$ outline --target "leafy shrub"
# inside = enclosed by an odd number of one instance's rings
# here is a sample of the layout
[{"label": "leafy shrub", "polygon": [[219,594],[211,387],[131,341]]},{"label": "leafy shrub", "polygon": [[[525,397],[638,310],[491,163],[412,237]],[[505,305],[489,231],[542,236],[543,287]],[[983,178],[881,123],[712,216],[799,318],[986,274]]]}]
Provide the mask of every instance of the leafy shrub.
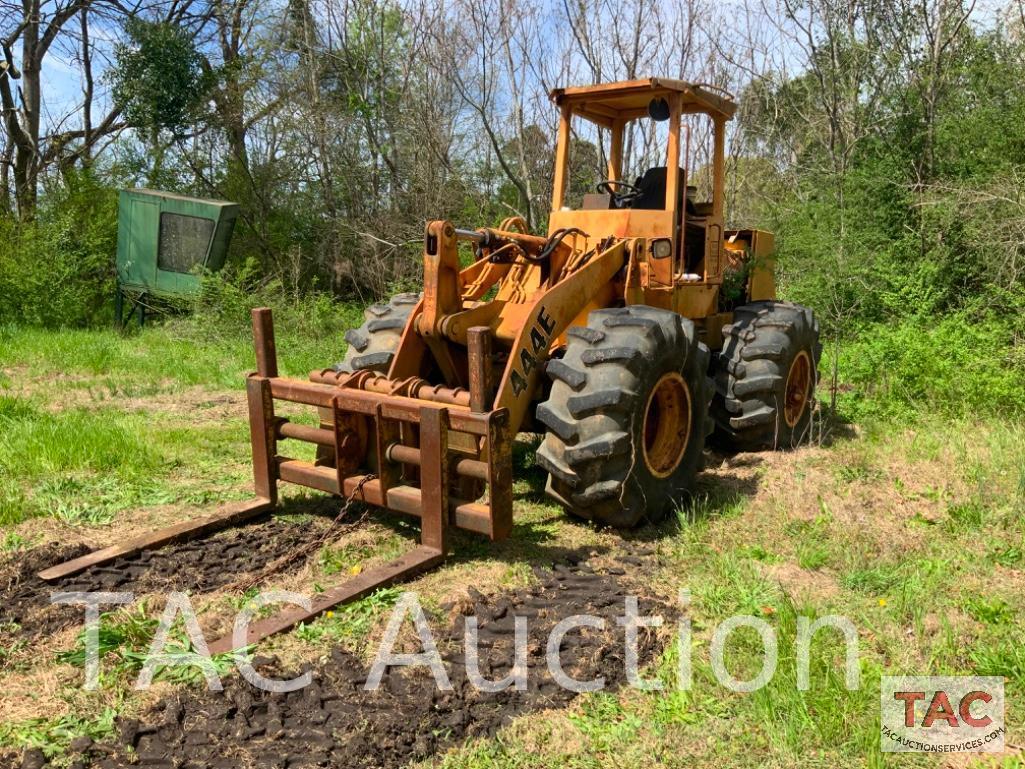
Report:
[{"label": "leafy shrub", "polygon": [[204,276],[200,296],[194,307],[195,323],[209,329],[216,329],[224,333],[238,333],[249,335],[251,327],[251,310],[255,307],[267,307],[272,310],[276,329],[304,337],[324,338],[330,336],[341,337],[345,330],[362,322],[362,311],[355,303],[340,302],[328,293],[316,291],[298,294],[285,291],[278,279],[262,279],[254,261],[247,261],[242,267]]},{"label": "leafy shrub", "polygon": [[115,283],[114,261],[117,239],[117,191],[103,187],[82,175],[46,201],[34,223],[19,224],[9,219],[0,219],[0,322],[51,327],[93,325],[110,321]]},{"label": "leafy shrub", "polygon": [[1021,386],[1025,373],[1025,348],[1016,342],[1014,331],[1009,322],[992,318],[978,320],[965,311],[938,319],[914,319],[894,324],[871,324],[860,329],[854,340],[841,346],[839,367],[841,390],[838,405],[843,416],[855,422],[869,417],[906,418],[923,411],[933,411],[953,417],[968,417],[1000,415],[1011,417],[1025,413],[1025,389]]}]

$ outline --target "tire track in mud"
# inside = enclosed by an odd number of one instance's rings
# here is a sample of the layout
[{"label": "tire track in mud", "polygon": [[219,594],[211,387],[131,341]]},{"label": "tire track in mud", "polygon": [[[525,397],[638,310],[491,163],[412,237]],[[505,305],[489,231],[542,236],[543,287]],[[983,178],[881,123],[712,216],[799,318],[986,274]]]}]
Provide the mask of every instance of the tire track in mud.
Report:
[{"label": "tire track in mud", "polygon": [[255,521],[204,538],[180,543],[118,559],[104,566],[94,566],[79,574],[51,583],[36,577],[38,571],[89,552],[85,545],[66,546],[51,544],[27,552],[0,577],[0,644],[16,639],[30,640],[82,621],[82,607],[50,605],[51,593],[74,591],[125,591],[140,594],[160,591],[181,590],[199,594],[212,592],[231,583],[243,575],[255,572],[299,545],[315,540],[325,529],[320,521],[293,523],[277,519]]},{"label": "tire track in mud", "polygon": [[[442,633],[432,626],[453,690],[440,691],[429,671],[421,668],[390,669],[378,691],[364,691],[368,668],[343,648],[335,648],[327,659],[302,667],[314,677],[309,687],[280,695],[256,689],[237,676],[225,681],[224,692],[181,691],[160,703],[141,720],[125,719],[118,721],[118,739],[111,744],[85,746],[78,758],[82,766],[109,769],[137,766],[167,769],[291,769],[301,767],[335,767],[349,769],[393,769],[428,757],[471,738],[491,736],[518,715],[567,705],[577,694],[559,685],[548,670],[545,654],[550,632],[557,622],[575,614],[591,614],[604,620],[604,628],[578,628],[565,635],[560,653],[565,673],[580,681],[604,677],[606,692],[625,685],[625,633],[615,619],[623,615],[626,595],[640,595],[641,615],[662,615],[669,627],[675,616],[673,608],[657,599],[644,597],[643,578],[656,564],[649,548],[625,544],[616,557],[628,568],[596,568],[572,555],[569,563],[535,571],[538,582],[530,587],[486,597],[471,588],[469,600],[450,608],[451,620]],[[480,675],[490,680],[502,678],[513,670],[515,616],[528,618],[528,684],[526,689],[490,693],[478,690],[469,679],[464,660],[463,631],[467,615],[479,618]],[[664,637],[641,627],[638,648],[642,666],[655,659]],[[288,680],[298,671],[282,672],[274,659],[256,659],[257,669],[265,676]],[[404,651],[420,651],[418,641]]]}]

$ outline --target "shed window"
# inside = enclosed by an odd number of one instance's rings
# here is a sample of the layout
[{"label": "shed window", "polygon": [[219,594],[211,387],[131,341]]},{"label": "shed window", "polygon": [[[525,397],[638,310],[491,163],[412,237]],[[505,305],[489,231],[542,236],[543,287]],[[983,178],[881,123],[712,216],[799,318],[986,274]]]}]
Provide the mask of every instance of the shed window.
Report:
[{"label": "shed window", "polygon": [[209,219],[179,214],[163,212],[160,217],[158,268],[163,271],[189,274],[195,267],[204,264],[215,230],[215,222]]}]

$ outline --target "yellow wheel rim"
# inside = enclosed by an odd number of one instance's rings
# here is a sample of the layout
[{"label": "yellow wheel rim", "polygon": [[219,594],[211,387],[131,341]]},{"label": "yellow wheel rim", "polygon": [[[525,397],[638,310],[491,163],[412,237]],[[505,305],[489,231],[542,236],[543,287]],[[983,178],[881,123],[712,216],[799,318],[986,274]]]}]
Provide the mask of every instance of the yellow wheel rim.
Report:
[{"label": "yellow wheel rim", "polygon": [[691,427],[691,397],[686,383],[680,374],[673,372],[662,376],[650,393],[645,410],[643,429],[643,456],[649,472],[655,477],[664,478],[672,474],[681,462],[689,442]]},{"label": "yellow wheel rim", "polygon": [[811,395],[812,367],[810,359],[806,351],[802,350],[794,359],[788,373],[784,394],[784,415],[787,425],[792,428],[796,426],[805,412]]}]

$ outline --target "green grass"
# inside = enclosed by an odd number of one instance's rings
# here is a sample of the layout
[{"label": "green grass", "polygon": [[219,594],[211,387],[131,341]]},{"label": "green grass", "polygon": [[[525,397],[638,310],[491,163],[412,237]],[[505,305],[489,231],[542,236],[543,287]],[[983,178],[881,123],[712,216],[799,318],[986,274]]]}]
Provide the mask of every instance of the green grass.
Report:
[{"label": "green grass", "polygon": [[989,644],[978,646],[970,651],[970,660],[974,674],[986,676],[1001,676],[1006,678],[1011,692],[1018,695],[1025,690],[1025,643],[1019,626],[1016,632],[1000,636]]},{"label": "green grass", "polygon": [[[661,692],[610,691],[582,696],[566,713],[524,717],[494,739],[477,741],[444,756],[445,769],[566,766],[575,769],[672,766],[807,767],[860,766],[932,766],[925,755],[886,756],[879,751],[878,688],[881,674],[996,674],[1007,678],[1011,742],[1019,741],[1025,714],[1019,698],[1025,691],[1024,595],[993,585],[993,568],[1019,569],[1025,561],[1025,521],[1018,513],[1025,456],[1025,435],[1017,425],[994,422],[968,424],[923,420],[910,435],[895,429],[870,431],[862,438],[837,443],[817,460],[826,476],[799,454],[777,463],[771,492],[752,498],[709,487],[680,515],[681,527],[658,539],[665,570],[660,581],[670,596],[682,586],[691,590],[693,686],[688,692],[674,689],[677,647],[672,643],[653,668],[668,688]],[[779,668],[767,686],[751,694],[732,694],[714,679],[709,660],[709,637],[721,621],[735,614],[751,614],[769,623],[779,641]],[[814,618],[829,614],[847,616],[859,631],[860,691],[845,690],[842,636],[833,630],[818,631],[812,644],[809,691],[796,689],[796,623],[799,616]],[[754,633],[741,629],[726,643],[726,668],[741,679],[757,673],[762,645]],[[800,600],[772,576],[778,567],[798,566],[810,581]],[[883,501],[866,510],[863,495]]]},{"label": "green grass", "polygon": [[752,559],[766,563],[777,563],[781,561],[781,557],[767,550],[760,545],[752,545],[739,548],[737,552],[740,556]]},{"label": "green grass", "polygon": [[[83,377],[109,388],[112,398],[151,394],[171,387],[204,386],[233,389],[240,387],[246,372],[255,368],[251,339],[245,334],[206,334],[194,324],[171,324],[144,329],[136,334],[123,336],[104,330],[64,330],[54,331],[0,327],[0,366],[15,367],[30,376],[39,376],[52,371],[54,361],[59,361],[62,372],[71,379],[62,385],[76,387],[75,377]],[[314,341],[303,336],[287,334],[277,340],[280,369],[290,375],[303,375],[315,368],[323,368],[342,356],[346,347],[342,338]]]},{"label": "green grass", "polygon": [[[141,666],[142,652],[149,646],[157,630],[158,620],[147,612],[146,607],[141,604],[134,609],[121,612],[108,612],[101,614],[98,631],[98,652],[101,662],[106,660],[109,672],[111,666],[116,670],[137,671]],[[86,659],[86,630],[83,628],[76,637],[75,644],[71,650],[58,653],[56,658],[58,662],[84,668]]]},{"label": "green grass", "polygon": [[1025,390],[1021,386],[1025,361],[1015,340],[1017,332],[1010,317],[993,317],[983,320],[968,311],[946,315],[938,319],[925,317],[875,324],[860,329],[857,337],[842,346],[840,353],[840,382],[845,385],[839,395],[839,408],[848,418],[859,421],[880,417],[885,421],[914,421],[922,415],[941,414],[967,420],[982,415],[998,419],[1025,414]]},{"label": "green grass", "polygon": [[301,624],[294,632],[299,639],[309,643],[317,643],[325,641],[347,641],[350,646],[361,648],[367,641],[367,637],[376,620],[396,603],[402,591],[401,587],[379,589],[362,599],[339,607],[322,615],[308,624]]},{"label": "green grass", "polygon": [[864,592],[874,596],[883,596],[901,584],[903,578],[898,564],[882,564],[855,569],[846,574],[842,580],[842,586],[855,590]]},{"label": "green grass", "polygon": [[[98,632],[98,652],[101,663],[100,679],[102,684],[108,686],[119,678],[127,678],[138,673],[146,663],[160,621],[145,601],[134,607],[101,614]],[[192,653],[194,649],[185,629],[182,619],[178,616],[170,630],[162,654],[172,656]],[[196,666],[161,666],[156,667],[153,680],[166,680],[188,683],[202,680],[202,671]],[[77,636],[73,648],[56,655],[56,662],[84,668],[86,660],[86,631],[84,627]],[[213,656],[212,661],[219,675],[226,675],[230,670],[235,655],[228,653]]]},{"label": "green grass", "polygon": [[577,729],[587,743],[589,751],[604,753],[622,750],[624,746],[636,743],[645,722],[635,709],[624,707],[617,697],[609,693],[601,692],[585,698],[577,712],[569,715],[569,720]]},{"label": "green grass", "polygon": [[954,531],[969,531],[977,529],[982,526],[986,512],[986,507],[978,500],[970,500],[963,503],[952,505],[947,510],[948,517],[947,526]]},{"label": "green grass", "polygon": [[339,574],[357,574],[362,569],[365,562],[372,558],[378,558],[384,560],[389,560],[399,556],[408,546],[405,540],[397,536],[390,536],[383,542],[375,542],[374,546],[367,545],[347,544],[322,548],[317,555],[317,565],[321,574],[328,576]]},{"label": "green grass", "polygon": [[40,749],[48,759],[58,759],[66,752],[72,740],[85,734],[96,741],[105,741],[110,739],[114,733],[114,728],[117,711],[115,707],[107,706],[95,717],[85,717],[69,714],[53,718],[35,718],[13,723],[0,723],[0,746],[21,749]]},{"label": "green grass", "polygon": [[1025,563],[1025,542],[1023,546],[1011,545],[996,545],[989,555],[990,560],[994,563],[1009,568],[1017,567]]},{"label": "green grass", "polygon": [[830,556],[829,546],[824,543],[812,542],[808,542],[799,547],[797,563],[803,569],[816,570],[822,568],[829,562]]},{"label": "green grass", "polygon": [[[181,475],[213,480],[245,482],[249,470],[234,465],[247,463],[247,427],[243,419],[195,425],[189,421],[189,414],[148,413],[145,398],[161,394],[175,395],[189,388],[240,393],[245,374],[254,367],[251,341],[245,329],[206,328],[204,317],[172,321],[123,336],[110,330],[48,330],[0,326],[0,426],[6,438],[0,445],[0,524],[9,525],[44,514],[71,525],[105,525],[121,510],[178,501],[202,503],[224,499],[225,493],[196,491],[181,483]],[[328,366],[344,354],[345,342],[336,326],[354,314],[352,307],[340,306],[331,333],[318,337],[291,318],[277,341],[281,372],[303,378],[312,369]],[[129,412],[123,408],[126,399],[137,399]],[[205,483],[215,489],[224,484]]]},{"label": "green grass", "polygon": [[75,409],[57,414],[30,410],[27,404],[16,417],[0,417],[7,440],[0,444],[0,466],[31,481],[70,471],[119,472],[126,474],[141,474],[154,468],[158,461],[156,452],[144,439],[145,419],[103,409],[95,410]]},{"label": "green grass", "polygon": [[965,605],[968,613],[979,622],[995,625],[1007,625],[1013,623],[1015,617],[1015,613],[1005,600],[997,598],[988,598],[980,596],[971,596],[966,600]]},{"label": "green grass", "polygon": [[165,498],[167,493],[152,477],[160,472],[164,460],[153,439],[154,426],[140,415],[127,415],[115,410],[78,408],[58,413],[38,409],[27,399],[5,397],[0,414],[0,428],[8,439],[0,443],[0,524],[12,524],[36,515],[50,514],[70,524],[108,524],[116,510]]},{"label": "green grass", "polygon": [[[245,423],[194,425],[161,415],[135,411],[127,413],[110,406],[95,408],[77,407],[59,412],[38,408],[33,400],[6,396],[0,426],[8,439],[0,443],[0,525],[12,525],[36,516],[51,516],[67,524],[92,526],[109,524],[120,510],[171,503],[218,501],[235,493],[224,482],[243,482],[248,475],[247,462],[248,443]],[[195,492],[189,488],[188,480],[207,478],[206,491]]]},{"label": "green grass", "polygon": [[[1013,587],[1025,560],[1025,430],[1013,421],[966,422],[920,414],[910,428],[880,419],[868,420],[859,434],[821,450],[771,456],[741,483],[721,468],[702,474],[695,496],[666,526],[639,534],[656,545],[661,567],[646,586],[670,598],[685,587],[692,596],[694,686],[688,691],[675,690],[677,645],[672,642],[644,675],[661,678],[664,692],[612,691],[583,696],[563,711],[522,717],[490,739],[473,741],[438,760],[445,767],[653,768],[664,765],[811,767],[894,765],[895,759],[879,754],[875,697],[880,674],[998,674],[1008,678],[1008,720],[1020,742],[1025,688],[1025,595]],[[205,335],[198,321],[177,322],[123,337],[108,331],[0,331],[0,424],[11,439],[0,444],[0,547],[16,555],[39,543],[39,533],[16,527],[29,516],[47,515],[72,528],[116,524],[128,510],[166,503],[206,505],[249,492],[248,440],[245,419],[211,418],[202,395],[238,392],[251,355],[244,327]],[[533,451],[518,444],[514,468],[517,519],[513,539],[497,545],[456,533],[451,566],[472,578],[478,567],[494,570],[496,585],[527,582],[553,548],[591,546],[600,533],[565,518],[543,495],[544,476],[533,465]],[[709,639],[717,624],[735,614],[751,614],[770,623],[781,643],[778,673],[766,688],[751,694],[733,694],[715,682],[709,662]],[[295,631],[314,652],[338,643],[359,649],[372,637],[398,595],[393,588],[340,608]],[[797,618],[827,614],[848,616],[861,633],[861,693],[848,693],[843,685],[842,639],[830,630],[815,635],[809,692],[797,691],[794,641]],[[104,617],[105,675],[123,683],[137,670],[151,634],[153,613],[123,610]],[[342,355],[344,342],[286,323],[277,340],[284,371],[299,376]],[[71,699],[71,715],[0,726],[0,744],[30,745],[79,730],[102,730],[103,714],[94,705],[78,715]],[[341,543],[319,551],[314,579],[335,580],[405,544],[400,530],[372,547]],[[726,644],[727,668],[741,678],[757,672],[759,637],[742,628]],[[200,406],[175,410],[176,397],[200,387]],[[164,672],[169,680],[187,681],[198,669]],[[62,660],[79,665],[80,641]],[[902,758],[899,765],[928,766],[915,756]],[[805,580],[803,592],[786,581]]]}]

